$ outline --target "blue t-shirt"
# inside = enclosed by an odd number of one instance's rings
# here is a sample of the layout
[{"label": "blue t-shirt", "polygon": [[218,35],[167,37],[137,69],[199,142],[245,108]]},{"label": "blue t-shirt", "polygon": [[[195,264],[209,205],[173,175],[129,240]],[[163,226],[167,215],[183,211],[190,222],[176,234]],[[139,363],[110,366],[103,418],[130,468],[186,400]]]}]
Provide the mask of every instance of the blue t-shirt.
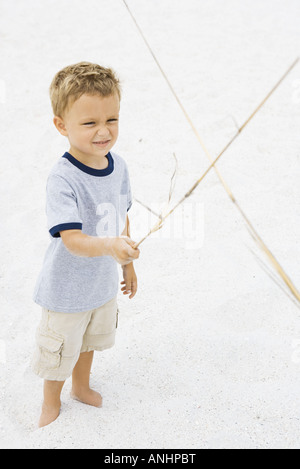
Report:
[{"label": "blue t-shirt", "polygon": [[127,166],[124,160],[115,153],[110,152],[107,156],[108,162],[108,168],[101,170],[93,169],[76,160],[71,154],[65,153],[56,164],[49,175],[47,183],[47,192],[46,211],[49,231],[51,236],[51,243],[46,253],[42,269],[38,279],[34,294],[34,301],[46,309],[59,312],[72,313],[87,311],[100,307],[115,297],[118,291],[118,275],[117,262],[110,256],[103,256],[90,258],[73,255],[66,248],[60,236],[59,232],[64,230],[79,229],[85,234],[92,236],[120,236],[125,227],[126,215],[132,204],[130,184]]}]

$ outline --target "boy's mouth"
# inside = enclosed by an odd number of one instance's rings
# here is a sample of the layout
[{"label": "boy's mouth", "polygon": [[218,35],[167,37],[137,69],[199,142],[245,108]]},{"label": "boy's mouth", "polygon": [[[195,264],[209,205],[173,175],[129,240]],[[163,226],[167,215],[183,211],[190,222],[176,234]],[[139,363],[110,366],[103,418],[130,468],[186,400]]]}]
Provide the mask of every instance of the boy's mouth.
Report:
[{"label": "boy's mouth", "polygon": [[103,141],[97,141],[92,143],[97,146],[103,147],[109,144],[110,142],[110,140],[105,140]]}]

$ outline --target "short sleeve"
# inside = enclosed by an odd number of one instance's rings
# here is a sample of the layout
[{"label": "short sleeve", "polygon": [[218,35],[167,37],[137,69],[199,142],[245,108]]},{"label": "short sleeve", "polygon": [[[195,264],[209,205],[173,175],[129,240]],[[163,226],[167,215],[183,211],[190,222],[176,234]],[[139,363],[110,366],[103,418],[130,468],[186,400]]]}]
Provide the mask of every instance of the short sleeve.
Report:
[{"label": "short sleeve", "polygon": [[47,182],[46,212],[49,231],[52,237],[56,238],[60,237],[60,231],[76,229],[82,230],[82,221],[79,214],[76,195],[70,184],[62,177],[57,175],[50,175]]}]

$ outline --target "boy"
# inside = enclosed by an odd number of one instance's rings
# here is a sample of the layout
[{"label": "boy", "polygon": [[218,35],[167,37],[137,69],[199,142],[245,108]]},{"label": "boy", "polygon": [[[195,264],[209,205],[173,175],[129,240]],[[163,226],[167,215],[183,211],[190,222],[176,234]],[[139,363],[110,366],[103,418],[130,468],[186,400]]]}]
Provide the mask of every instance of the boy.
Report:
[{"label": "boy", "polygon": [[72,375],[72,397],[91,406],[101,407],[102,399],[100,394],[90,389],[89,381],[94,351],[107,349],[114,345],[118,316],[117,301],[118,281],[117,262],[123,266],[122,292],[133,299],[137,290],[137,279],[132,261],[139,257],[139,250],[134,248],[134,242],[130,239],[128,213],[132,203],[129,178],[126,164],[122,158],[110,151],[117,140],[120,103],[120,84],[113,71],[87,62],[82,62],[65,68],[56,74],[50,87],[50,94],[54,115],[54,123],[58,131],[69,140],[70,148],[56,164],[50,173],[47,183],[47,217],[51,240],[35,290],[34,301],[43,307],[42,319],[37,332],[37,347],[33,362],[34,372],[44,379],[44,400],[39,424],[42,428],[57,419],[61,405],[60,397],[65,380]]}]

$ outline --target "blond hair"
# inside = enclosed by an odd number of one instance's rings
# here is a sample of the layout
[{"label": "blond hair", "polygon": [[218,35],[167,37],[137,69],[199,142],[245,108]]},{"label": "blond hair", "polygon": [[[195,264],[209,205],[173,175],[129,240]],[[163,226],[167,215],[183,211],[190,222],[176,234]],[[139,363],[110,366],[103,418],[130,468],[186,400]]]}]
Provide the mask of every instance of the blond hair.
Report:
[{"label": "blond hair", "polygon": [[99,65],[88,62],[82,62],[65,67],[56,74],[50,86],[50,97],[53,111],[55,116],[62,116],[70,104],[80,98],[83,94],[98,95],[105,97],[109,96],[115,93],[121,98],[121,91],[120,82],[112,69],[103,67]]}]

